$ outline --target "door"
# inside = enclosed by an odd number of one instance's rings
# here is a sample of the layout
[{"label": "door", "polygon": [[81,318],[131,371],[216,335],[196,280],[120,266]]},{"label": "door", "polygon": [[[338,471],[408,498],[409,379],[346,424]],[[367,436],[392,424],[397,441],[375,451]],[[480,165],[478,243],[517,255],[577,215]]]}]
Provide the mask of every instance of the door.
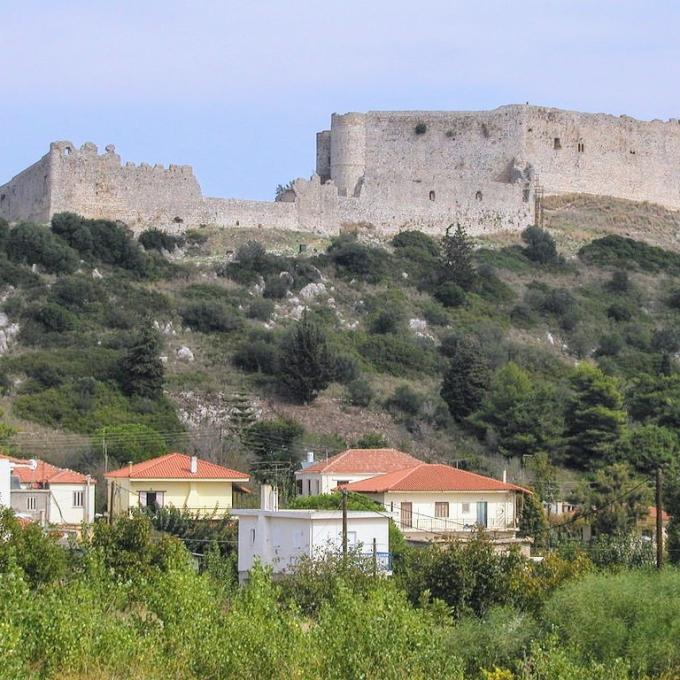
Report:
[{"label": "door", "polygon": [[412,502],[402,502],[400,506],[400,518],[401,528],[412,528]]},{"label": "door", "polygon": [[477,524],[485,528],[489,525],[487,523],[488,507],[488,503],[485,501],[481,501],[477,503]]}]

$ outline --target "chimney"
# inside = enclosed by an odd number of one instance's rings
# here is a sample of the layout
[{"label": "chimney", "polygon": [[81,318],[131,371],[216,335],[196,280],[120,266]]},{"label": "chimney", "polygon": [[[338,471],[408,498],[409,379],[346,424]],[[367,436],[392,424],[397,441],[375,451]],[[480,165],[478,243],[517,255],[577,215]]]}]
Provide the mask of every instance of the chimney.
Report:
[{"label": "chimney", "polygon": [[262,510],[278,511],[279,506],[278,499],[278,489],[268,484],[263,484],[261,487],[261,501],[260,505]]},{"label": "chimney", "polygon": [[128,461],[128,466],[129,474],[133,473],[132,472],[133,465],[132,461]]},{"label": "chimney", "polygon": [[193,455],[191,456],[190,465],[190,470],[191,474],[196,474],[197,472],[197,465],[198,459],[197,461],[197,456]]},{"label": "chimney", "polygon": [[503,483],[507,483],[507,471],[508,470],[504,469],[502,475],[502,479]]},{"label": "chimney", "polygon": [[308,451],[306,454],[306,459],[307,463],[312,464],[314,463],[314,451]]}]

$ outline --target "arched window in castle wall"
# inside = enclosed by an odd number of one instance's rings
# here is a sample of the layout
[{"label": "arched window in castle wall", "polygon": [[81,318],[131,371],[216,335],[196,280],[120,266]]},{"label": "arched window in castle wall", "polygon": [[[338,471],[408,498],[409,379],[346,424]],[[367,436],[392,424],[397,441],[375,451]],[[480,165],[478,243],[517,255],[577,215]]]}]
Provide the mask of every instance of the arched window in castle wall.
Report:
[{"label": "arched window in castle wall", "polygon": [[482,201],[483,199],[483,195],[481,190],[478,190],[475,195],[476,200],[478,201]]},{"label": "arched window in castle wall", "polygon": [[429,193],[429,200],[431,201],[435,201],[435,191],[433,190],[432,189]]},{"label": "arched window in castle wall", "polygon": [[584,142],[580,141],[579,141],[577,145],[577,150],[579,153],[583,153],[585,150],[585,146]]},{"label": "arched window in castle wall", "polygon": [[554,140],[554,150],[559,150],[562,148],[561,141],[559,137],[555,137]]}]

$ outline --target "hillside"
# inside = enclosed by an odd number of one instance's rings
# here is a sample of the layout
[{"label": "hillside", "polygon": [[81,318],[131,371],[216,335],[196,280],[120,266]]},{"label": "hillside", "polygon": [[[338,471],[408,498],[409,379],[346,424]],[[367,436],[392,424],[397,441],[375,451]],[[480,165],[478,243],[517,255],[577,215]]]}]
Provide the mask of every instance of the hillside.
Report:
[{"label": "hillside", "polygon": [[[169,449],[181,448],[267,476],[283,475],[307,449],[326,456],[348,445],[369,445],[382,440],[426,459],[451,462],[499,476],[504,468],[518,482],[533,476],[525,458],[547,452],[558,469],[563,492],[573,491],[575,475],[624,459],[637,466],[634,443],[643,424],[676,427],[680,422],[680,383],[677,354],[680,349],[680,256],[676,255],[678,216],[640,205],[625,219],[629,207],[619,202],[610,209],[586,199],[560,199],[548,213],[547,222],[564,256],[556,256],[544,234],[533,244],[508,235],[476,243],[469,282],[457,278],[455,266],[442,269],[441,244],[417,232],[405,232],[393,242],[368,244],[348,236],[330,242],[305,233],[196,229],[179,241],[150,230],[139,237],[146,249],[116,224],[57,215],[51,229],[34,225],[0,226],[3,351],[0,364],[4,417],[7,446],[100,475],[107,455],[111,466]],[[283,378],[294,331],[303,319],[323,336],[327,372],[319,390],[306,404]],[[615,424],[595,442],[579,442],[579,426],[571,406],[585,379],[593,391],[601,390]],[[651,224],[649,241],[666,245],[668,250],[601,234],[614,232],[637,237]],[[147,373],[132,384],[129,373],[131,355],[147,361]],[[574,367],[593,363],[604,373],[588,377]],[[447,400],[440,395],[444,375],[450,376]]]}]

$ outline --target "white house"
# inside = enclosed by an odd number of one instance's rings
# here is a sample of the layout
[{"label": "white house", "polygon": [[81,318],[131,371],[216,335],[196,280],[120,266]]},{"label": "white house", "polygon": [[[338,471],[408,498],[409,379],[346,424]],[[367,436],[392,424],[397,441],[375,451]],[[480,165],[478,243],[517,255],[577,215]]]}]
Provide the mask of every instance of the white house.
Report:
[{"label": "white house", "polygon": [[382,504],[410,542],[446,540],[453,537],[466,539],[478,528],[485,529],[492,540],[498,545],[520,544],[520,548],[529,548],[528,542],[516,539],[518,528],[518,511],[524,495],[530,491],[512,484],[445,465],[420,463],[412,467],[344,485],[346,491],[363,495]]},{"label": "white house", "polygon": [[[9,504],[18,515],[28,518],[46,525],[58,525],[78,529],[83,522],[90,523],[94,521],[94,480],[87,476],[69,469],[60,468],[40,460],[25,460],[9,456],[0,456],[0,476],[5,478],[4,482],[0,478],[0,492],[3,496],[7,495],[7,473],[9,473]],[[6,502],[0,499],[0,504]]]},{"label": "white house", "polygon": [[[318,557],[329,551],[341,550],[342,543],[342,513],[338,511],[296,510],[279,510],[275,495],[271,494],[271,487],[263,486],[262,490],[263,500],[261,509],[235,509],[231,513],[238,518],[238,571],[240,580],[245,580],[250,569],[258,562],[271,568],[275,575],[291,571],[300,559]],[[384,573],[390,572],[389,545],[389,521],[386,516],[370,511],[347,511],[347,538],[348,548],[356,550],[375,561],[376,569]]]},{"label": "white house", "polygon": [[313,453],[308,454],[308,459],[303,468],[295,473],[299,495],[309,496],[329,493],[338,486],[367,479],[383,474],[411,467],[422,462],[408,454],[390,448],[379,449],[349,449],[322,461],[314,462]]}]

